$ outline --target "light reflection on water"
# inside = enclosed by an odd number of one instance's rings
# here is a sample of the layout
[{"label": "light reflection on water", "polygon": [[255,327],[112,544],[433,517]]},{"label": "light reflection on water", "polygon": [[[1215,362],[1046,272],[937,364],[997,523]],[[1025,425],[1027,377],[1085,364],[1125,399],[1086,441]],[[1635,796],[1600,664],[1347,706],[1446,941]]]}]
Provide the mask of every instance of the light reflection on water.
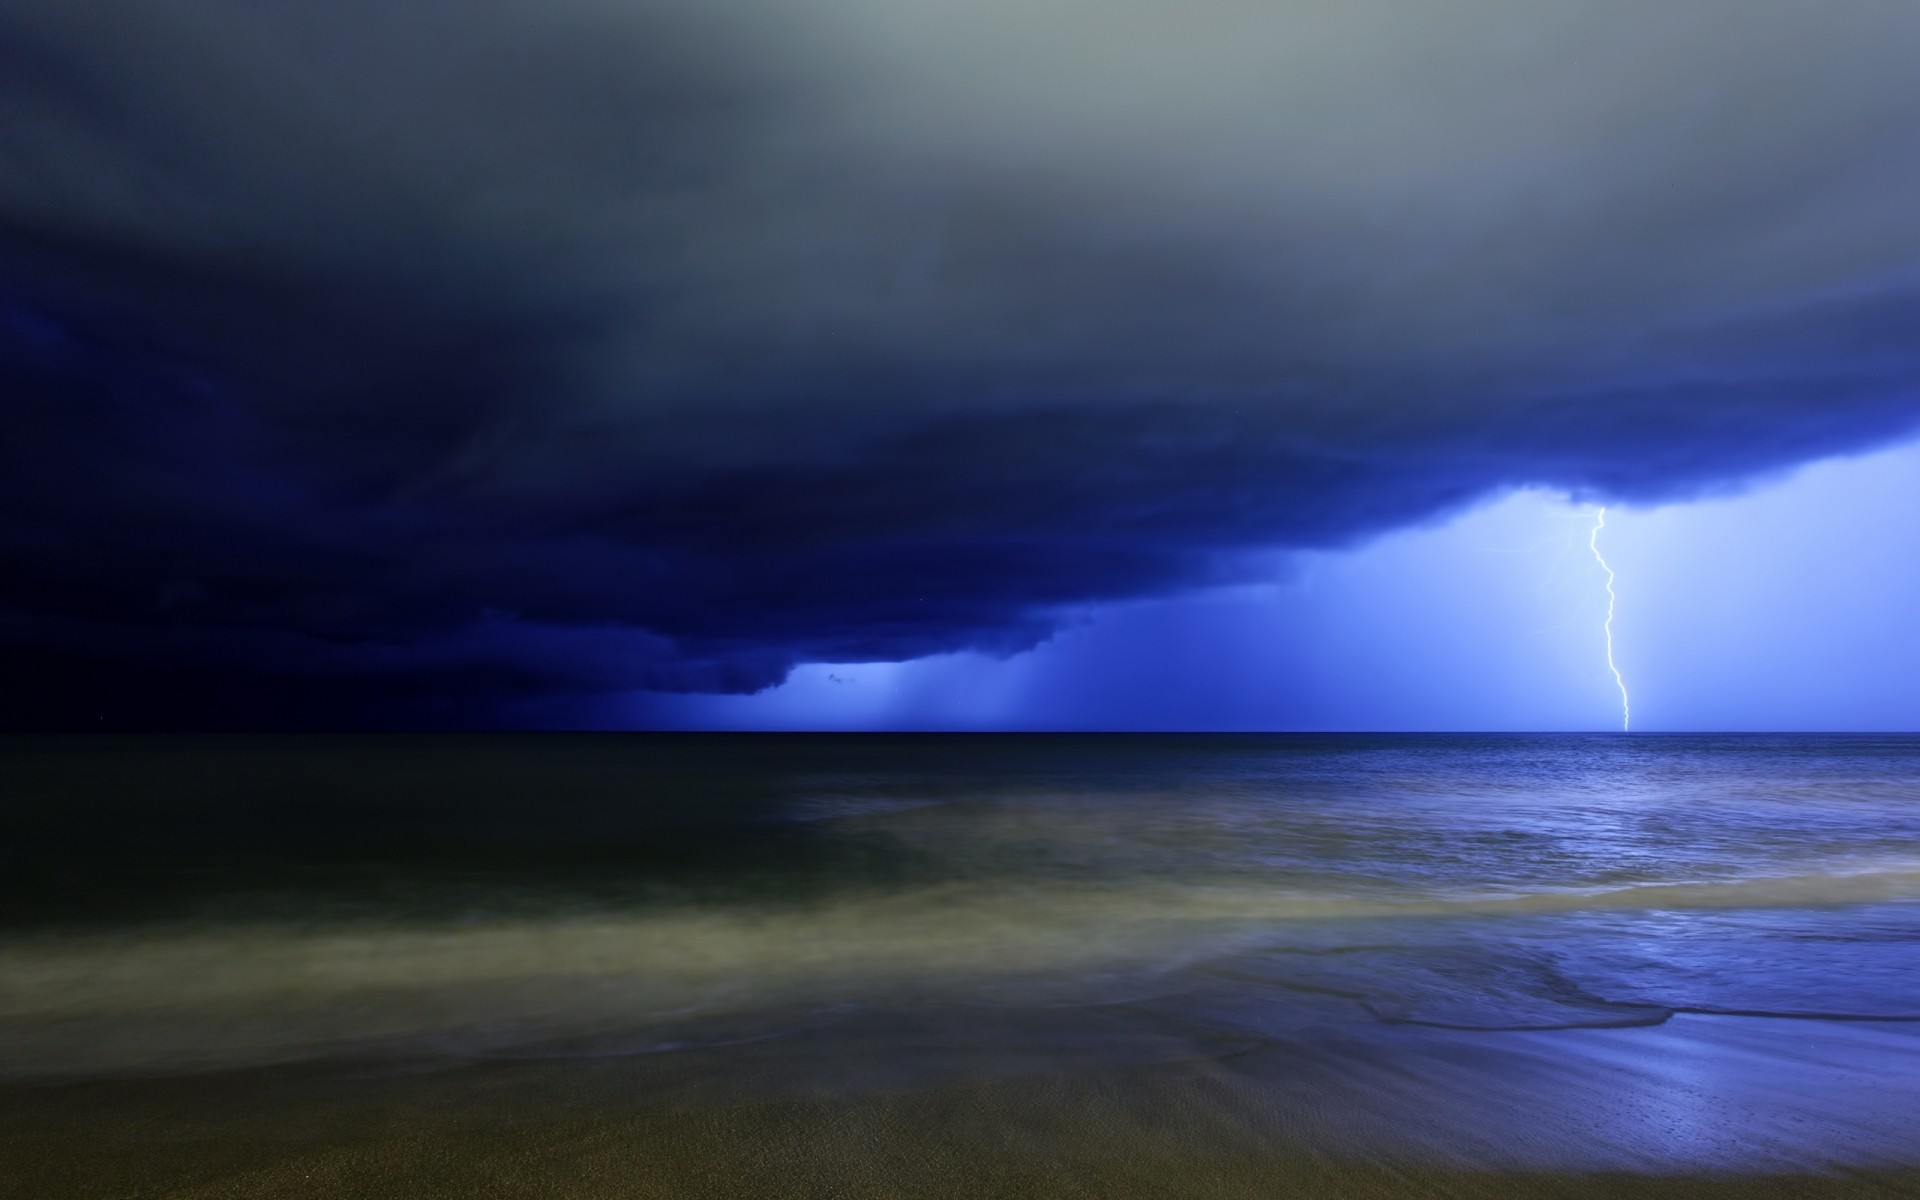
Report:
[{"label": "light reflection on water", "polygon": [[[927,1040],[927,1012],[965,1024],[1146,1004],[1208,1047],[1236,1039],[1406,1028],[1500,1031],[1651,1027],[1688,1012],[1851,1020],[1920,1019],[1920,738],[1549,738],[404,739],[10,744],[8,933],[0,941],[0,1073],[16,1078],[186,1071],[343,1056],[394,1061],[750,1047],[791,1035],[856,1038],[875,1068]],[[1062,1039],[1007,1037],[1036,1068]],[[888,1043],[895,1020],[913,1037]]]}]

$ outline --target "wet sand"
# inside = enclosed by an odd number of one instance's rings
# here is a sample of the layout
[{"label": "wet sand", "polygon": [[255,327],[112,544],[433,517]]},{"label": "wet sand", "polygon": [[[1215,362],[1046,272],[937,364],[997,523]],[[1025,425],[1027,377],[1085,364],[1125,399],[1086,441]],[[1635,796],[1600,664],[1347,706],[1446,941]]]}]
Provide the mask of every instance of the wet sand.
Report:
[{"label": "wet sand", "polygon": [[249,1070],[218,1075],[10,1086],[0,1091],[0,1194],[10,1198],[535,1197],[1059,1197],[1442,1196],[1833,1197],[1920,1195],[1920,1030],[1909,1024],[1685,1016],[1656,1027],[1488,1033],[1386,1028],[1270,1038],[1185,1039],[1177,1029],[1129,1063],[1057,1062],[1041,1070],[1021,1056],[984,1053],[1009,1031],[990,1029],[924,1057],[918,1077],[878,1076],[853,1042],[800,1039],[748,1056],[738,1046],[636,1056],[478,1063],[427,1071],[364,1063]]}]

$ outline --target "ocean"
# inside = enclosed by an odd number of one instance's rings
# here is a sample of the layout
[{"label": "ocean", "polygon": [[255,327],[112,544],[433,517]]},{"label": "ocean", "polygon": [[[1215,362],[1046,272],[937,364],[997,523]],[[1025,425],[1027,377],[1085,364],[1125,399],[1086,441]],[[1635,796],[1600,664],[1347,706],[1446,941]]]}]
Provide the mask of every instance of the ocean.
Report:
[{"label": "ocean", "polygon": [[[839,1131],[869,1127],[865,1151],[817,1149],[781,1177],[821,1181],[794,1194],[865,1194],[832,1156],[988,1152],[996,1163],[1069,1163],[1131,1122],[1139,1131],[1097,1156],[1191,1162],[1138,1194],[1171,1194],[1261,1158],[1490,1172],[1815,1175],[1920,1164],[1920,736],[1603,735],[1101,736],[580,735],[13,739],[0,744],[0,1093],[22,1117],[36,1194],[139,1185],[168,1160],[181,1196],[236,1144],[269,1121],[337,1132],[246,1163],[265,1196],[302,1155],[396,1153],[426,1122],[455,1143],[553,1123],[666,1120],[661,1114],[812,1112]],[[727,1170],[719,1142],[679,1184]],[[570,1195],[560,1163],[528,1194]],[[872,1194],[907,1194],[900,1175],[872,1179]],[[385,1114],[377,1126],[340,1126],[346,1111]]]}]

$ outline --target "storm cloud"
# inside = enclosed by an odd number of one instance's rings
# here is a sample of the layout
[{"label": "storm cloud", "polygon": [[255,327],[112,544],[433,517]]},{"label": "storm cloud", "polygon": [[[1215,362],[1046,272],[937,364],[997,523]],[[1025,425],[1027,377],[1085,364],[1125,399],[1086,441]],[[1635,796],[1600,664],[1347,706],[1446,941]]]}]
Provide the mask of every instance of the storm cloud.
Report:
[{"label": "storm cloud", "polygon": [[1905,0],[1289,0],[633,3],[622,0],[63,1],[0,13],[0,651],[7,725],[478,723],[512,697],[630,690],[755,691],[802,662],[895,661],[967,648],[1009,654],[1038,644],[1071,609],[1244,579],[1287,550],[1347,545],[1523,485],[1593,498],[1678,499],[1913,433],[1920,412],[1920,9]]}]

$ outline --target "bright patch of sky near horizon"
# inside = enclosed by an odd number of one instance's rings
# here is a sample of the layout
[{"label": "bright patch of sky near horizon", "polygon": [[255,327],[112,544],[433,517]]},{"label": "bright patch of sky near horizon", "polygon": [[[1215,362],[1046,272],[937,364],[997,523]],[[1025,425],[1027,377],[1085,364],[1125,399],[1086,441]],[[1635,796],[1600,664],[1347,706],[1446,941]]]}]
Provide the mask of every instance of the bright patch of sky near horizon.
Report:
[{"label": "bright patch of sky near horizon", "polygon": [[[798,669],[784,685],[754,696],[680,696],[649,712],[648,724],[672,728],[837,730],[984,729],[1290,730],[1616,730],[1620,698],[1605,664],[1605,578],[1587,547],[1596,509],[1551,493],[1515,492],[1434,526],[1401,531],[1351,551],[1300,556],[1288,578],[1264,585],[1091,611],[1037,650],[1002,661],[970,653],[897,664],[815,664]],[[1820,462],[1737,494],[1651,508],[1610,505],[1601,547],[1617,574],[1616,658],[1632,694],[1635,730],[1920,730],[1920,442],[1856,458]]]}]

